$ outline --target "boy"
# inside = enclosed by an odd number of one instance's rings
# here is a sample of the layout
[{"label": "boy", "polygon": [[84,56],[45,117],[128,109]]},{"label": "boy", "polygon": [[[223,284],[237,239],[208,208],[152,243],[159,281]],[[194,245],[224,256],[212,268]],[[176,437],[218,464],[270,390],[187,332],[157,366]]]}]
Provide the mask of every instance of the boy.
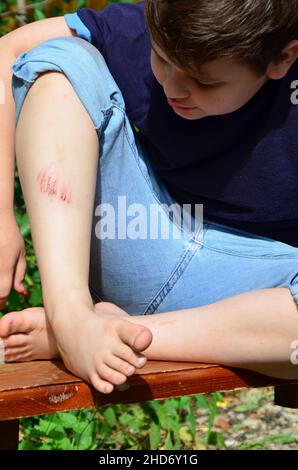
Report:
[{"label": "boy", "polygon": [[[136,5],[113,5],[99,13],[89,9],[81,9],[76,13],[26,26],[2,39],[1,51],[8,50],[3,76],[9,85],[8,64],[13,64],[13,89],[16,106],[16,155],[22,187],[30,219],[33,240],[41,274],[46,318],[43,309],[29,309],[20,313],[9,313],[0,321],[0,332],[6,361],[62,356],[66,366],[102,392],[109,393],[144,363],[144,358],[212,362],[251,369],[276,377],[297,378],[298,373],[291,355],[298,332],[297,302],[298,298],[297,135],[298,108],[293,102],[293,84],[297,80],[298,32],[298,0],[272,1],[148,0],[145,4],[146,28],[143,2]],[[116,208],[118,195],[146,207],[154,203],[204,204],[203,238],[170,219],[181,235],[181,240],[100,238],[91,212],[95,192],[95,216],[103,215],[99,206],[103,201]],[[13,107],[11,98],[2,117],[8,143],[5,153],[11,157],[13,137]],[[12,181],[11,160],[7,159],[6,179],[1,181],[10,201]],[[90,291],[100,302],[93,308]],[[135,315],[132,322],[126,312]],[[130,124],[140,129],[136,134]]]}]

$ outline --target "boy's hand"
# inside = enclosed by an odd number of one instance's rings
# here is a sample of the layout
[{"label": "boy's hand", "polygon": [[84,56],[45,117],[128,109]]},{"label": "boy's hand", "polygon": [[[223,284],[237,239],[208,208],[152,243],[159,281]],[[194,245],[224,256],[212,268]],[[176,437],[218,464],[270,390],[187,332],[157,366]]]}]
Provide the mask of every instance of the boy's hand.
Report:
[{"label": "boy's hand", "polygon": [[25,244],[12,210],[0,210],[0,309],[5,308],[7,299],[10,293],[12,286],[17,292],[21,292],[24,290],[24,286],[22,282],[26,271]]}]

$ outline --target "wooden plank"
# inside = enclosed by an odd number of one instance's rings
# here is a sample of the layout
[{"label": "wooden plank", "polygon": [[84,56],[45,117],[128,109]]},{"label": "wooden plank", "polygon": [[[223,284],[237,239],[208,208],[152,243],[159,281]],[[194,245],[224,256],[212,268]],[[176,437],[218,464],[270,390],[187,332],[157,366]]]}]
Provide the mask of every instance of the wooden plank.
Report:
[{"label": "wooden plank", "polygon": [[103,406],[108,404],[125,403],[133,403],[179,396],[227,390],[246,387],[258,387],[289,383],[286,381],[272,378],[240,369],[233,369],[210,364],[154,361],[150,361],[124,384],[108,395],[98,393],[90,386],[77,377],[67,371],[60,361],[36,361],[27,363],[4,364],[0,366],[0,420],[7,420],[25,417],[71,410]]}]

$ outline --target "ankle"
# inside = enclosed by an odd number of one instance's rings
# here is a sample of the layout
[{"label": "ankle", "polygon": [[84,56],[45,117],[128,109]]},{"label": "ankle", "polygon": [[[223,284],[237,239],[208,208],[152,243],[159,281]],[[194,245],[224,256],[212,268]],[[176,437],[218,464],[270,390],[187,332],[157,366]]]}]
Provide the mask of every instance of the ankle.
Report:
[{"label": "ankle", "polygon": [[57,324],[68,322],[70,315],[73,319],[73,316],[78,314],[82,311],[87,312],[85,310],[94,311],[94,307],[93,303],[92,298],[89,292],[76,292],[63,297],[59,300],[55,299],[55,301],[48,299],[44,301],[44,305],[47,316],[50,322],[53,327]]}]

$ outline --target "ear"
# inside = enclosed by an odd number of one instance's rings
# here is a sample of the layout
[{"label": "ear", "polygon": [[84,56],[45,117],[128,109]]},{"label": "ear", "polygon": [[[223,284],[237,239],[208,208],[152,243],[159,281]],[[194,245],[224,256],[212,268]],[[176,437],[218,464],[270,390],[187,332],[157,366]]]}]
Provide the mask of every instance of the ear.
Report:
[{"label": "ear", "polygon": [[269,78],[277,80],[285,77],[291,67],[298,57],[298,40],[294,40],[289,42],[283,50],[281,59],[270,63],[267,70],[267,74]]}]

